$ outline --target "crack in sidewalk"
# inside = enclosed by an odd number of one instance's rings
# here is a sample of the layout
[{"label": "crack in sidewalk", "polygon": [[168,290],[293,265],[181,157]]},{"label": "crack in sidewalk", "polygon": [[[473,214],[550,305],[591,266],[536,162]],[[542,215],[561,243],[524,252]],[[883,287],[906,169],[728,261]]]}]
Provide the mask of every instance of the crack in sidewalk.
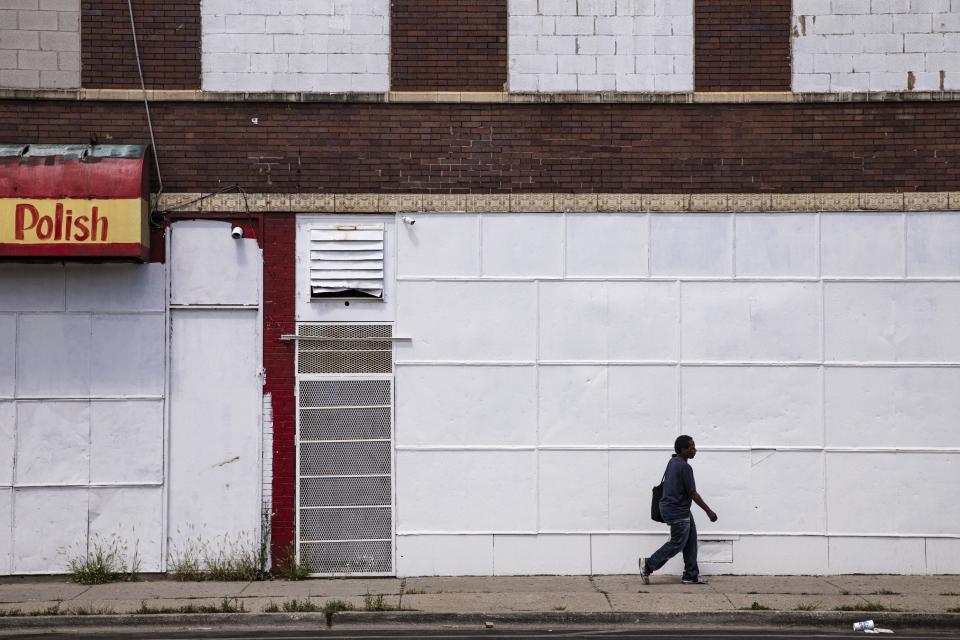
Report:
[{"label": "crack in sidewalk", "polygon": [[605,598],[610,611],[613,611],[613,606],[609,596],[608,592],[600,588],[596,583],[593,574],[588,577],[589,582],[596,592],[603,594]]}]

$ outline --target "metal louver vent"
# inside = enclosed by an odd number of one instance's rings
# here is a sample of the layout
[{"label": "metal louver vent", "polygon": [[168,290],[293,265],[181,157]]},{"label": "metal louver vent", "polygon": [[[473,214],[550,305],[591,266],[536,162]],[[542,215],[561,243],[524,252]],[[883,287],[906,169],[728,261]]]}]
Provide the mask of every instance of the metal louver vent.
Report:
[{"label": "metal louver vent", "polygon": [[392,325],[358,325],[327,324],[301,326],[298,350],[298,373],[379,373],[388,374],[392,372]]},{"label": "metal louver vent", "polygon": [[383,299],[384,283],[384,224],[344,225],[316,225],[310,231],[310,283],[312,299],[335,298],[358,298]]}]

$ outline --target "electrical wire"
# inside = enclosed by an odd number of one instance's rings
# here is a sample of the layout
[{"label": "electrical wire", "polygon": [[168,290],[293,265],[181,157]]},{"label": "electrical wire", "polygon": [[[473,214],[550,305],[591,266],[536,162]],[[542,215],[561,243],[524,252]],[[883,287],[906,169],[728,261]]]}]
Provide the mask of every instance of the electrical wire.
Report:
[{"label": "electrical wire", "polygon": [[143,97],[149,133],[157,174],[159,185],[159,189],[155,201],[151,207],[151,211],[155,210],[159,202],[164,190],[162,178],[152,122],[148,98],[144,79],[135,23],[132,0],[128,0],[128,6],[134,50]]}]

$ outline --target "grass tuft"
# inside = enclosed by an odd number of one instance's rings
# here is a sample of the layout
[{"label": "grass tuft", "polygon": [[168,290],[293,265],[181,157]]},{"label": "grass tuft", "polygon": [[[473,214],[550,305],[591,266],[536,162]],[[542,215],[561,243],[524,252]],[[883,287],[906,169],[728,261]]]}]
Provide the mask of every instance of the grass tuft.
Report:
[{"label": "grass tuft", "polygon": [[223,598],[222,602],[218,605],[195,605],[191,604],[177,607],[154,607],[147,605],[145,601],[141,601],[141,607],[133,613],[146,615],[159,614],[195,614],[202,613],[206,614],[229,613],[245,613],[246,611],[244,603],[236,598]]},{"label": "grass tuft", "polygon": [[328,600],[323,606],[322,611],[325,615],[326,619],[326,623],[328,627],[332,626],[334,615],[342,611],[349,611],[354,609],[353,605],[347,602],[340,600]]},{"label": "grass tuft", "polygon": [[872,592],[872,595],[900,595],[900,593],[887,589],[883,588]]},{"label": "grass tuft", "polygon": [[755,601],[748,607],[743,607],[739,610],[745,610],[766,611],[771,610],[771,608],[767,606],[761,604]]},{"label": "grass tuft", "polygon": [[960,607],[951,607],[953,608],[948,608],[947,607],[946,612],[951,613],[960,613]]},{"label": "grass tuft", "polygon": [[806,603],[798,604],[793,610],[800,611],[813,611],[817,609],[820,605],[819,601],[818,603]]},{"label": "grass tuft", "polygon": [[308,600],[303,600],[293,599],[283,603],[282,608],[284,612],[318,612],[323,611],[323,608]]},{"label": "grass tuft", "polygon": [[295,581],[303,580],[309,577],[312,571],[312,568],[307,560],[301,557],[298,561],[296,554],[296,550],[294,545],[290,545],[282,557],[278,561],[276,565],[276,572],[282,577],[288,580]]},{"label": "grass tuft", "polygon": [[103,539],[98,536],[94,537],[89,548],[80,555],[70,558],[67,564],[71,579],[75,582],[85,585],[94,585],[122,581],[135,581],[139,579],[138,575],[140,563],[136,547],[128,563],[128,549],[126,541],[115,534],[108,539]]},{"label": "grass tuft", "polygon": [[864,603],[858,603],[850,605],[842,605],[834,608],[834,611],[876,612],[897,612],[901,609],[887,606],[881,603],[871,602]]},{"label": "grass tuft", "polygon": [[384,601],[384,594],[369,594],[369,593],[364,596],[364,611],[396,611],[398,608]]},{"label": "grass tuft", "polygon": [[226,535],[218,537],[211,542],[196,538],[186,538],[178,545],[172,546],[168,560],[169,571],[177,581],[256,581],[270,578],[265,570],[266,560],[264,544],[241,532],[233,537]]}]

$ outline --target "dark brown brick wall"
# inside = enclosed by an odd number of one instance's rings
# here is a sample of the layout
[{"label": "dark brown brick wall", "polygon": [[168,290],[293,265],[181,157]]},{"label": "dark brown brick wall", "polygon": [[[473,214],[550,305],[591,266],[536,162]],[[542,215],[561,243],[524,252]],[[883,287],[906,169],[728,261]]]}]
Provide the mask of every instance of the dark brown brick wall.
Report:
[{"label": "dark brown brick wall", "polygon": [[695,0],[695,91],[789,91],[791,87],[791,47],[790,42],[791,0]]},{"label": "dark brown brick wall", "polygon": [[[148,89],[200,89],[201,61],[201,17],[199,0],[134,0],[133,5],[145,83]],[[81,85],[85,88],[140,88],[140,81],[137,70],[127,0],[81,0]]]},{"label": "dark brown brick wall", "polygon": [[456,90],[461,91],[501,91],[507,79],[507,0],[394,0],[391,4],[391,89],[398,91]]},{"label": "dark brown brick wall", "polygon": [[[519,105],[267,103],[153,103],[152,114],[166,191],[208,192],[235,183],[252,192],[422,192],[441,193],[542,192],[819,192],[960,190],[960,109],[956,102],[682,105],[627,104],[605,105]],[[80,143],[95,135],[102,142],[147,142],[142,103],[126,102],[24,101],[0,101],[0,141]]]}]

